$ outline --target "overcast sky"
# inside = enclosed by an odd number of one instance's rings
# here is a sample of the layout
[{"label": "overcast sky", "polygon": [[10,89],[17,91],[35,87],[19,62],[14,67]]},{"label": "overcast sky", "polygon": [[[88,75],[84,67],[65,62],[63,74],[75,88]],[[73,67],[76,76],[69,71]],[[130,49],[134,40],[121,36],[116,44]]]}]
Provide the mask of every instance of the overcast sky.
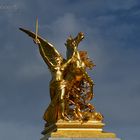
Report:
[{"label": "overcast sky", "polygon": [[138,140],[140,137],[140,76],[140,6],[140,0],[67,0],[42,0],[38,1],[30,0],[0,0],[0,82],[0,140],[38,140],[42,137],[41,132],[43,130],[44,124],[42,117],[45,110],[50,101],[49,92],[49,81],[51,77],[47,67],[39,54],[37,46],[33,42],[28,36],[18,30],[19,27],[23,27],[34,31],[36,17],[38,17],[39,23],[39,34],[43,37],[48,39],[61,53],[65,58],[65,49],[64,44],[68,35],[76,36],[79,31],[85,32],[85,40],[80,44],[79,49],[83,50],[87,50],[90,57],[96,65],[93,71],[89,72],[95,83],[94,91],[95,97],[92,102],[95,106],[97,111],[101,112],[105,117],[104,121],[106,125],[104,131],[116,133],[118,137],[127,140]]}]

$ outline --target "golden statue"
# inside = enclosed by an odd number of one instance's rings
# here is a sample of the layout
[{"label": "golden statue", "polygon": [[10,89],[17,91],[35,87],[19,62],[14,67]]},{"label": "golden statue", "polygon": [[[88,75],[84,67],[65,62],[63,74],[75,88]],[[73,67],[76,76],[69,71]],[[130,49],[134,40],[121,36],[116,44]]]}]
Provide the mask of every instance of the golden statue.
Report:
[{"label": "golden statue", "polygon": [[[72,137],[70,136],[79,137],[93,137],[93,135],[96,137],[115,137],[115,134],[111,133],[105,133],[107,134],[102,133],[102,127],[105,125],[101,122],[103,121],[103,116],[99,113],[95,111],[95,108],[90,102],[93,97],[93,87],[94,83],[93,82],[86,71],[87,69],[91,69],[95,66],[88,56],[86,51],[79,51],[78,48],[79,43],[83,40],[84,34],[81,32],[74,38],[71,36],[67,39],[65,44],[67,51],[67,59],[64,59],[51,43],[46,40],[42,38],[38,35],[38,20],[36,23],[36,32],[34,33],[28,30],[21,28],[19,29],[29,35],[38,46],[39,47],[39,51],[43,59],[47,65],[51,73],[52,77],[50,84],[50,95],[51,101],[48,107],[45,112],[43,117],[46,122],[44,131],[42,133],[47,136],[50,135],[54,137],[59,137],[57,136],[66,137]],[[91,129],[88,133],[81,130],[86,130],[86,128]],[[70,130],[79,130],[75,133]]]}]

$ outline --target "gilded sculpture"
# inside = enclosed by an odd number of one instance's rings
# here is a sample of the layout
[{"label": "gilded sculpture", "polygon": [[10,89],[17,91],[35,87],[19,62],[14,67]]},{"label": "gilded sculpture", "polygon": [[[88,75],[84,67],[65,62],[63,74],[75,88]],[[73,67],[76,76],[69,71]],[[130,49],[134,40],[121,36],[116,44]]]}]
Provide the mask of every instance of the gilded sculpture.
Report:
[{"label": "gilded sculpture", "polygon": [[[44,39],[38,35],[38,20],[36,23],[36,29],[35,33],[25,29],[21,28],[19,29],[29,35],[38,46],[40,54],[47,65],[51,73],[52,77],[49,87],[50,91],[50,95],[51,101],[42,118],[46,121],[45,128],[43,134],[52,133],[55,129],[66,128],[77,128],[75,129],[82,128],[82,130],[85,126],[90,129],[94,127],[94,130],[98,131],[102,131],[102,127],[104,126],[103,122],[102,124],[103,118],[102,114],[95,111],[95,107],[89,102],[94,98],[93,89],[94,83],[88,74],[86,69],[91,69],[95,66],[88,56],[87,51],[79,51],[78,46],[80,42],[84,39],[84,35],[81,31],[74,39],[71,35],[66,41],[65,46],[67,50],[66,55],[66,59],[62,57],[62,56],[51,43]],[[114,134],[110,135],[111,137],[115,137]],[[60,135],[55,133],[54,135]],[[60,134],[62,134],[60,130]]]}]

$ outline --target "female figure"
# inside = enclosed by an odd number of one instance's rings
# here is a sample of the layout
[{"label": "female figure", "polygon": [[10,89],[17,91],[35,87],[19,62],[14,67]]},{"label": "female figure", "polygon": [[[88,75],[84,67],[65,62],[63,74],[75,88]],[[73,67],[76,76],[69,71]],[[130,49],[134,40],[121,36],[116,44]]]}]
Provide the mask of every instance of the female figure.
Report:
[{"label": "female figure", "polygon": [[39,40],[35,40],[35,44],[36,43],[38,44],[40,53],[42,57],[46,63],[48,65],[52,75],[52,78],[50,82],[50,92],[51,102],[49,106],[45,112],[44,115],[44,120],[50,123],[53,123],[60,119],[65,120],[69,120],[69,119],[65,111],[65,107],[67,103],[66,103],[65,99],[65,95],[66,91],[67,82],[64,78],[64,76],[67,72],[67,69],[69,65],[73,59],[74,53],[73,54],[71,58],[64,62],[62,59],[63,58],[57,57],[55,58],[56,64],[54,64],[50,61],[49,60],[47,55],[46,57],[45,47],[41,44]]}]

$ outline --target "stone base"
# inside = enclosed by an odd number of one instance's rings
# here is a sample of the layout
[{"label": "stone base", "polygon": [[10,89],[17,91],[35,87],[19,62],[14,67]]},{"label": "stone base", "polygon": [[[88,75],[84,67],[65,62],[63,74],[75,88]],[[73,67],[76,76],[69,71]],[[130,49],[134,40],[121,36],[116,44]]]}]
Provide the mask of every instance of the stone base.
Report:
[{"label": "stone base", "polygon": [[[75,137],[79,137],[80,134],[85,134],[84,137],[87,137],[86,134],[89,136],[88,131],[89,133],[96,132],[94,133],[98,132],[102,132],[103,130],[104,124],[100,121],[89,121],[85,122],[75,121],[70,121],[70,122],[62,120],[57,121],[55,124],[53,124],[45,127],[45,128],[42,133],[44,135],[48,135],[52,137],[63,137],[67,138],[72,136]],[[78,135],[78,136],[75,135],[79,134]]]},{"label": "stone base", "polygon": [[78,130],[74,131],[76,130],[71,131],[67,130],[69,131],[62,130],[64,131],[59,131],[53,132],[49,134],[47,134],[43,137],[47,137],[45,139],[49,137],[54,138],[116,138],[116,135],[113,133],[99,132],[92,130],[88,130],[84,129],[86,130]]},{"label": "stone base", "polygon": [[103,128],[104,124],[100,121],[86,121],[88,122],[72,121],[71,122],[63,121],[60,120],[56,123],[45,127],[44,131],[41,133],[45,136],[40,140],[121,140],[117,138],[116,139],[116,134],[107,132],[104,132],[102,128]]},{"label": "stone base", "polygon": [[118,138],[53,138],[49,137],[49,138],[46,137],[45,139],[45,137],[40,140],[122,140]]}]

